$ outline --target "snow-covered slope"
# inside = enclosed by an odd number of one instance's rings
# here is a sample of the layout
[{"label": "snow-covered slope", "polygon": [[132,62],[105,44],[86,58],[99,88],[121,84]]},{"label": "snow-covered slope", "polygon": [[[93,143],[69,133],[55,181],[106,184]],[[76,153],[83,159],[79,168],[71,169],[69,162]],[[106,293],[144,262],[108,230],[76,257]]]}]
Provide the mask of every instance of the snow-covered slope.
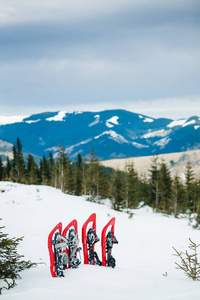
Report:
[{"label": "snow-covered slope", "polygon": [[[47,265],[40,265],[36,268],[21,272],[22,279],[17,281],[17,287],[9,291],[3,291],[2,300],[19,300],[23,299],[34,300],[76,299],[81,300],[115,300],[119,299],[154,300],[174,299],[179,300],[200,300],[200,282],[194,282],[183,274],[180,270],[176,270],[174,262],[178,260],[173,255],[172,246],[183,251],[187,249],[189,237],[196,243],[200,243],[199,231],[195,231],[187,225],[187,221],[152,213],[151,209],[146,207],[135,211],[132,218],[128,218],[127,214],[114,211],[106,205],[101,205],[88,202],[82,197],[69,196],[51,187],[39,186],[28,186],[5,182],[0,182],[0,217],[4,220],[0,223],[6,226],[5,230],[11,237],[25,236],[24,240],[20,245],[18,252],[25,255],[25,259],[30,259],[35,262],[45,262]],[[61,221],[65,227],[72,219],[76,218],[78,222],[79,237],[81,240],[81,229],[83,224],[92,212],[97,213],[97,235],[101,237],[101,230],[111,217],[116,216],[116,227],[115,231],[119,244],[114,246],[113,255],[116,259],[117,265],[115,269],[81,264],[78,269],[65,270],[65,278],[52,278],[49,269],[49,256],[47,246],[48,234],[57,223]],[[95,247],[101,259],[100,241]],[[169,276],[162,276],[166,271]]]}]

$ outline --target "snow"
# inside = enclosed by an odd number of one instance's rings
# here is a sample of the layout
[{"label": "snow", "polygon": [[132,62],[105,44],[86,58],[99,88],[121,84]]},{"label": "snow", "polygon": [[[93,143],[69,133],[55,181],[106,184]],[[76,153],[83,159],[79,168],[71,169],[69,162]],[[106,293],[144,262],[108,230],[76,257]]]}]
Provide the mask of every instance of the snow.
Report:
[{"label": "snow", "polygon": [[136,147],[137,148],[141,149],[142,148],[148,148],[149,146],[148,145],[144,145],[136,142],[132,142],[132,145]]},{"label": "snow", "polygon": [[119,125],[118,121],[119,117],[117,116],[113,116],[113,117],[107,120],[106,122],[106,126],[110,128],[114,127],[114,125]]},{"label": "snow", "polygon": [[153,122],[155,121],[151,118],[144,117],[146,118],[142,121],[145,122]]},{"label": "snow", "polygon": [[22,120],[28,117],[26,116],[0,116],[0,125],[5,125],[9,124],[18,123],[24,121]]},{"label": "snow", "polygon": [[93,126],[99,123],[100,119],[100,115],[96,115],[94,116],[95,120],[91,123],[90,122],[89,127]]},{"label": "snow", "polygon": [[[173,256],[174,252],[173,247],[180,251],[185,251],[188,247],[190,237],[196,243],[200,243],[199,231],[191,228],[186,219],[177,219],[157,213],[153,213],[151,209],[146,207],[135,210],[132,219],[127,214],[114,211],[107,205],[101,205],[85,201],[84,197],[78,197],[64,194],[54,188],[43,186],[29,186],[6,182],[0,182],[1,224],[5,226],[4,232],[16,237],[24,236],[24,240],[20,244],[18,252],[24,255],[26,260],[30,259],[34,262],[45,262],[36,268],[21,272],[22,279],[17,280],[17,287],[8,291],[4,290],[0,300],[19,300],[23,299],[36,300],[53,300],[57,299],[84,300],[133,300],[167,300],[171,299],[182,300],[200,300],[200,282],[195,282],[188,278],[179,270],[175,269],[175,262],[177,258]],[[78,222],[78,230],[80,241],[82,226],[89,216],[95,212],[97,216],[97,235],[101,238],[101,230],[112,217],[116,217],[115,234],[119,242],[118,246],[114,245],[112,253],[116,260],[116,269],[81,264],[78,269],[65,270],[65,278],[52,278],[49,269],[49,257],[47,245],[48,234],[60,220],[64,227],[75,218]],[[101,259],[101,243],[97,242],[95,249]],[[166,272],[168,276],[163,276]]]},{"label": "snow", "polygon": [[187,119],[178,119],[180,120],[175,120],[173,121],[169,124],[166,126],[171,128],[177,126],[181,126],[185,123]]},{"label": "snow", "polygon": [[148,133],[143,135],[142,138],[147,138],[160,137],[164,137],[169,134],[170,134],[171,130],[166,130],[162,129],[160,130],[159,130],[151,132]]},{"label": "snow", "polygon": [[108,130],[110,131],[106,131],[97,136],[93,137],[96,139],[99,139],[101,136],[106,135],[110,135],[110,137],[114,140],[119,143],[129,143],[123,136],[119,134],[112,130]]},{"label": "snow", "polygon": [[161,146],[161,148],[163,148],[168,144],[171,139],[167,137],[164,138],[159,140],[154,143],[153,145]]},{"label": "snow", "polygon": [[67,112],[65,111],[62,111],[58,112],[58,114],[56,116],[45,119],[48,121],[63,121],[63,119],[66,115]]},{"label": "snow", "polygon": [[3,148],[12,150],[13,146],[14,145],[10,143],[2,140],[0,138],[0,148]]},{"label": "snow", "polygon": [[71,153],[75,147],[77,147],[81,145],[86,144],[92,141],[92,138],[89,138],[85,140],[73,145],[69,147],[66,147],[65,149],[67,153]]},{"label": "snow", "polygon": [[194,120],[190,120],[192,121],[189,121],[184,124],[183,123],[183,127],[185,127],[189,125],[195,124],[197,122]]},{"label": "snow", "polygon": [[34,120],[26,121],[26,123],[31,124],[32,123],[36,123],[42,120],[40,119],[36,119],[38,120]]}]

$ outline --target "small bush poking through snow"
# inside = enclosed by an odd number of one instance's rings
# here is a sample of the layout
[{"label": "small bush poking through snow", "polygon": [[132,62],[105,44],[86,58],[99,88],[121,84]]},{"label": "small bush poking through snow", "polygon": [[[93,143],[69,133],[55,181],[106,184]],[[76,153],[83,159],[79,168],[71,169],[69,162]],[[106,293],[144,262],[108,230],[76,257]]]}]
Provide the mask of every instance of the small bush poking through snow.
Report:
[{"label": "small bush poking through snow", "polygon": [[190,243],[188,248],[192,250],[192,254],[189,254],[187,250],[186,251],[185,253],[180,252],[178,251],[173,247],[176,253],[177,254],[173,254],[181,259],[181,263],[180,264],[176,262],[175,263],[177,267],[175,268],[183,270],[186,275],[194,280],[200,280],[200,264],[198,261],[198,259],[197,250],[200,245],[196,245],[191,239],[189,239]]}]

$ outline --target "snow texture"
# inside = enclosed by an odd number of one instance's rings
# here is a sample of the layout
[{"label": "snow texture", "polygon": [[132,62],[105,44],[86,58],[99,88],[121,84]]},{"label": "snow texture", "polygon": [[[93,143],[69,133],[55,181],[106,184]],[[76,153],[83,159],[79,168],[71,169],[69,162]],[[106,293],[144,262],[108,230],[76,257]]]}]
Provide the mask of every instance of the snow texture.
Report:
[{"label": "snow texture", "polygon": [[171,123],[166,126],[169,127],[171,128],[177,126],[182,126],[185,122],[187,119],[180,119],[178,120],[172,121]]},{"label": "snow texture", "polygon": [[197,122],[194,120],[190,120],[192,121],[186,122],[184,125],[183,123],[183,127],[185,127],[189,125],[195,124]]},{"label": "snow texture", "polygon": [[151,118],[144,117],[146,118],[142,121],[145,122],[150,122],[150,123],[155,121]]},{"label": "snow texture", "polygon": [[159,130],[151,132],[148,133],[143,135],[142,138],[146,138],[144,139],[148,138],[159,137],[164,137],[169,134],[170,134],[171,130],[166,130],[162,129],[160,130]]},{"label": "snow texture", "polygon": [[161,149],[165,147],[169,142],[171,139],[167,137],[166,137],[162,139],[160,139],[160,140],[155,142],[154,145],[160,146],[161,148]]},{"label": "snow texture", "polygon": [[149,146],[148,145],[144,145],[136,142],[132,142],[132,145],[136,147],[137,148],[141,149],[142,148],[148,148]]},{"label": "snow texture", "polygon": [[63,121],[63,119],[66,115],[67,112],[65,111],[59,111],[57,115],[53,117],[48,118],[45,120],[50,121]]},{"label": "snow texture", "polygon": [[122,135],[118,134],[114,131],[113,130],[110,130],[106,131],[99,135],[93,138],[98,139],[104,135],[110,135],[110,138],[114,140],[119,143],[129,143]]},{"label": "snow texture", "polygon": [[40,119],[36,119],[38,120],[34,120],[26,121],[26,123],[31,124],[32,123],[36,123],[42,120]]},{"label": "snow texture", "polygon": [[118,121],[119,117],[117,116],[113,116],[113,117],[107,120],[106,122],[106,126],[110,128],[114,127],[114,125],[119,125]]},{"label": "snow texture", "polygon": [[91,123],[90,122],[89,127],[93,126],[99,123],[100,119],[100,115],[96,115],[94,116],[95,120]]},{"label": "snow texture", "polygon": [[[16,237],[24,236],[24,240],[20,244],[18,253],[24,255],[26,260],[30,259],[34,262],[45,262],[36,268],[21,272],[21,279],[17,280],[17,287],[8,291],[4,290],[0,300],[19,300],[23,299],[34,300],[52,300],[59,299],[82,300],[168,300],[200,300],[200,282],[194,282],[188,278],[179,270],[175,269],[175,263],[177,259],[174,255],[173,245],[178,251],[185,251],[188,247],[190,237],[196,243],[200,243],[199,231],[189,228],[187,219],[177,219],[157,213],[153,213],[151,209],[146,207],[133,211],[133,217],[129,218],[127,214],[114,211],[109,207],[109,201],[106,206],[85,201],[84,197],[78,197],[64,194],[59,190],[50,187],[40,186],[29,186],[6,182],[0,182],[1,224],[5,226],[4,232]],[[101,239],[101,230],[112,217],[116,217],[115,234],[119,242],[118,246],[114,245],[112,253],[116,260],[116,269],[81,264],[78,269],[65,270],[65,278],[51,278],[49,266],[49,255],[47,245],[48,234],[61,221],[64,227],[75,218],[78,222],[78,230],[80,241],[82,225],[93,212],[97,214],[97,234]],[[101,245],[99,241],[94,247],[101,259]]]},{"label": "snow texture", "polygon": [[0,116],[0,125],[5,125],[9,124],[18,123],[24,121],[22,120],[28,117],[26,116]]}]

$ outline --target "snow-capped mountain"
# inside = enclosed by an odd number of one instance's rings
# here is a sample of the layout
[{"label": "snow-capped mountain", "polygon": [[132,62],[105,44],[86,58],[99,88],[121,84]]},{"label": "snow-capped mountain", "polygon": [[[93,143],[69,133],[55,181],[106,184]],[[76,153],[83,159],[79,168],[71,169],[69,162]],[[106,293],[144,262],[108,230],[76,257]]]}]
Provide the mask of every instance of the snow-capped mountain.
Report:
[{"label": "snow-capped mountain", "polygon": [[116,158],[151,155],[165,153],[180,152],[195,149],[200,149],[200,117],[194,116],[187,119],[174,120],[163,118],[156,119],[151,117],[123,110],[107,110],[98,112],[76,112],[70,113],[62,111],[56,112],[47,112],[19,118],[15,117],[8,119],[0,117],[0,155],[6,152],[10,145],[16,142],[18,136],[23,144],[23,150],[38,156],[47,155],[50,151],[56,155],[59,144],[63,145],[66,149],[68,154],[71,158],[75,158],[79,152],[87,157],[92,147],[96,155],[102,160]]}]

